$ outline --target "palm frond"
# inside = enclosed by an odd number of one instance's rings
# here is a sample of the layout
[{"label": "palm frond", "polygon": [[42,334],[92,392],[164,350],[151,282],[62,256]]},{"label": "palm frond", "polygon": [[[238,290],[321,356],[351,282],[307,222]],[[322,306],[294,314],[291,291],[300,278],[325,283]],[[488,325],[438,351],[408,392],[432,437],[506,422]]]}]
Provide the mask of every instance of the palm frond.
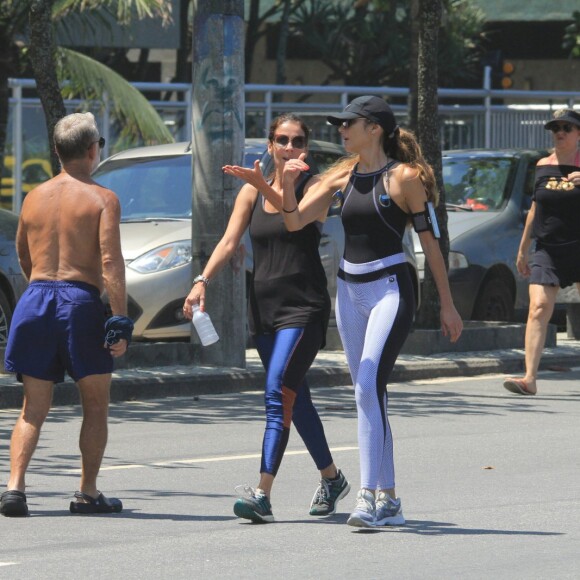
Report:
[{"label": "palm frond", "polygon": [[121,138],[131,138],[135,141],[142,141],[147,144],[155,144],[173,142],[173,137],[156,111],[142,94],[118,74],[99,62],[87,56],[69,49],[58,48],[59,80],[69,80],[70,82],[63,90],[63,96],[67,98],[80,97],[88,101],[102,101],[105,93],[112,105],[112,113],[119,121],[122,128]]},{"label": "palm frond", "polygon": [[72,12],[87,12],[101,9],[105,9],[114,15],[119,24],[128,24],[135,16],[139,19],[157,17],[161,18],[164,24],[171,23],[171,11],[172,7],[169,0],[55,0],[53,8],[53,18],[59,19]]}]

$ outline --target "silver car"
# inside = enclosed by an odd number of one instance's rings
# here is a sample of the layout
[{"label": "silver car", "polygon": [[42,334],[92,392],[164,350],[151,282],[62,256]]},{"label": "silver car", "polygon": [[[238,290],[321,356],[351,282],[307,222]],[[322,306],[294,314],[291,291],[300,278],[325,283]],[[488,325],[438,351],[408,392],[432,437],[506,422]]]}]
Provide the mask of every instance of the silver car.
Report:
[{"label": "silver car", "polygon": [[0,210],[0,345],[7,344],[8,331],[15,305],[27,286],[27,282],[23,275],[18,261],[15,244],[15,240],[18,223],[18,217],[10,211]]},{"label": "silver car", "polygon": [[[443,177],[446,194],[450,248],[449,259],[449,282],[455,305],[463,319],[494,321],[510,321],[526,315],[528,306],[528,281],[517,273],[515,262],[528,210],[530,209],[537,161],[548,153],[543,150],[460,150],[443,152]],[[421,278],[423,274],[424,255],[415,233],[415,250]]]}]

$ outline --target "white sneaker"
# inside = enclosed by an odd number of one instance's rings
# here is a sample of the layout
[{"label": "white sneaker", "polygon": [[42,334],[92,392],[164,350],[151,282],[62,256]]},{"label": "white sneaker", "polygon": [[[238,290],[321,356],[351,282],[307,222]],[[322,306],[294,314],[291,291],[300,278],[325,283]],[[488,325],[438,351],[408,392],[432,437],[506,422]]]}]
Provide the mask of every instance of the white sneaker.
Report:
[{"label": "white sneaker", "polygon": [[347,521],[347,524],[356,527],[362,527],[369,528],[374,526],[375,522],[375,497],[369,490],[361,489],[357,494],[357,500],[354,511],[352,512]]},{"label": "white sneaker", "polygon": [[376,517],[375,526],[401,525],[405,524],[405,521],[402,510],[402,504],[400,498],[394,500],[387,494],[383,492],[379,492],[376,501]]}]

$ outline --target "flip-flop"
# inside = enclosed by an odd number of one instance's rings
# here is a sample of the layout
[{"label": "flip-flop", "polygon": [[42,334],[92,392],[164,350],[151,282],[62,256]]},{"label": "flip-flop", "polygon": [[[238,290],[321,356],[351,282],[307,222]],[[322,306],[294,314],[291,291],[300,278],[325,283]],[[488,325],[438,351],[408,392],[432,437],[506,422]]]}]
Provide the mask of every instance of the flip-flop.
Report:
[{"label": "flip-flop", "polygon": [[522,379],[516,378],[510,378],[505,380],[503,384],[504,388],[513,393],[518,394],[529,396],[534,396],[536,393],[530,391],[528,386],[526,382]]},{"label": "flip-flop", "polygon": [[9,490],[1,494],[0,499],[0,513],[5,516],[10,517],[24,517],[29,515],[29,513],[25,493],[17,490]]},{"label": "flip-flop", "polygon": [[78,491],[74,495],[76,501],[72,501],[70,504],[70,512],[74,514],[101,514],[118,513],[122,511],[122,503],[119,499],[113,498],[106,498],[101,492],[97,498],[96,498]]}]

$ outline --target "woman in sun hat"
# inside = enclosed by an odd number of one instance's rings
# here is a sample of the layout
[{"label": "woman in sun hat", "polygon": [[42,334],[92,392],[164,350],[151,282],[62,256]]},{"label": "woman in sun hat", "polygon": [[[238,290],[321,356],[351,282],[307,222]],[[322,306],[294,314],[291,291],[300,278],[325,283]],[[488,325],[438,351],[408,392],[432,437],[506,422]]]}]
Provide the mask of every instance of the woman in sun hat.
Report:
[{"label": "woman in sun hat", "polygon": [[[518,271],[522,276],[529,277],[529,309],[525,339],[525,374],[523,378],[509,378],[504,381],[504,387],[511,392],[524,395],[535,395],[537,391],[537,372],[545,342],[548,324],[553,312],[558,290],[576,283],[580,292],[580,152],[578,146],[580,138],[580,113],[572,109],[560,109],[555,112],[552,119],[545,124],[545,129],[552,132],[554,150],[550,155],[538,161],[532,205],[527,218],[516,261]],[[535,250],[530,259],[529,254],[532,238],[536,239]]]}]

